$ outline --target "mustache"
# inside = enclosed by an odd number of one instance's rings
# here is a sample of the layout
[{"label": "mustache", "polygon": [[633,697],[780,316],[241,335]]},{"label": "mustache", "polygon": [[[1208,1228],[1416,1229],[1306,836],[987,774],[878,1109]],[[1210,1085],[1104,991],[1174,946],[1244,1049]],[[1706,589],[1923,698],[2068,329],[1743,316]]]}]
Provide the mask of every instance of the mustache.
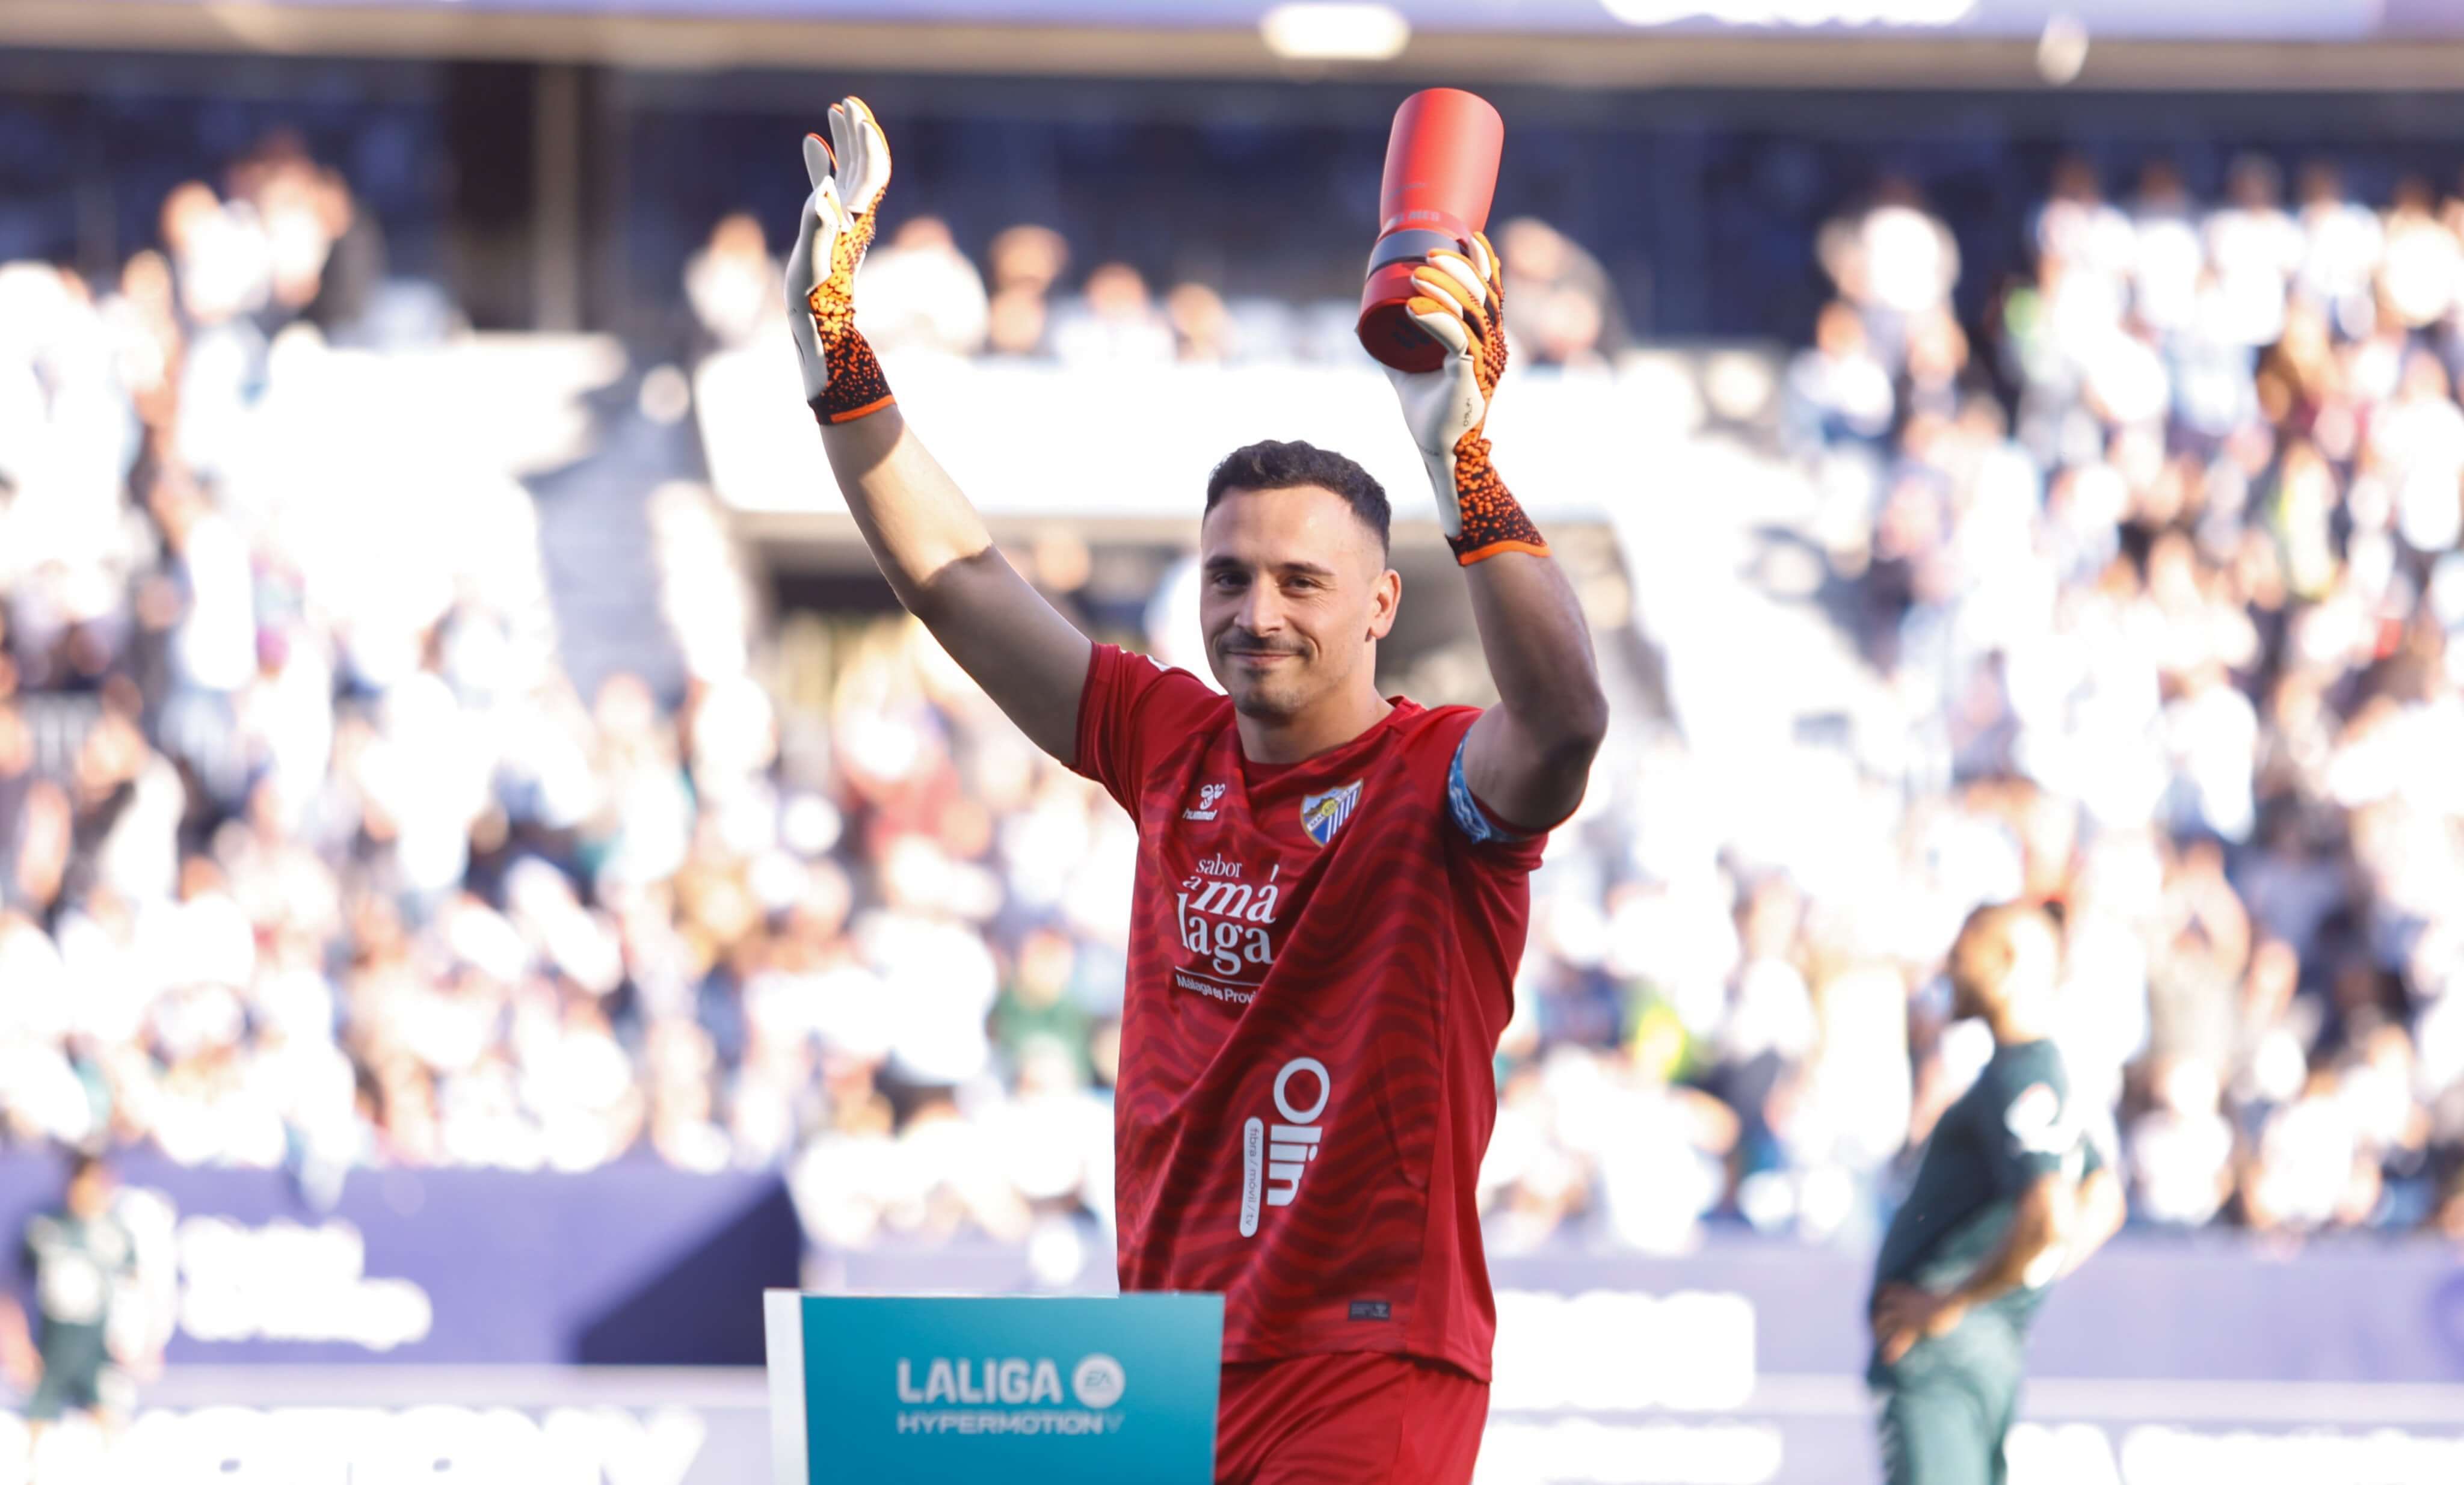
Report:
[{"label": "mustache", "polygon": [[1269,641],[1238,629],[1227,631],[1217,643],[1217,647],[1221,651],[1297,655],[1302,653],[1302,648],[1297,643]]}]

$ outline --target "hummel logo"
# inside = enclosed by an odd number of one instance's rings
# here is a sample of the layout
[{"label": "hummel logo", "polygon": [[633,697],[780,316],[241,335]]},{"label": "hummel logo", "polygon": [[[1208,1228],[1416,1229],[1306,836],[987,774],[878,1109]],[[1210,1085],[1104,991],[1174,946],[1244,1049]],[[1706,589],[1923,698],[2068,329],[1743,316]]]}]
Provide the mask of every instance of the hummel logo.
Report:
[{"label": "hummel logo", "polygon": [[1217,818],[1217,803],[1228,787],[1221,782],[1201,786],[1198,806],[1184,810],[1183,819],[1193,820],[1211,820]]}]

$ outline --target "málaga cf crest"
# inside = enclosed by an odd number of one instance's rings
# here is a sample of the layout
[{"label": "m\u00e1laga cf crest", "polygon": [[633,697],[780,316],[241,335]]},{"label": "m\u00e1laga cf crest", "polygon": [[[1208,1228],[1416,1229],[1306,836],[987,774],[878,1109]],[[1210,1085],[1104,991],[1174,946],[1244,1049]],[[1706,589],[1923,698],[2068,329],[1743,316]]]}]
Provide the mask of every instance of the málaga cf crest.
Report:
[{"label": "m\u00e1laga cf crest", "polygon": [[1328,792],[1304,797],[1300,808],[1302,823],[1309,836],[1320,845],[1327,845],[1354,811],[1361,794],[1361,782],[1353,781]]}]

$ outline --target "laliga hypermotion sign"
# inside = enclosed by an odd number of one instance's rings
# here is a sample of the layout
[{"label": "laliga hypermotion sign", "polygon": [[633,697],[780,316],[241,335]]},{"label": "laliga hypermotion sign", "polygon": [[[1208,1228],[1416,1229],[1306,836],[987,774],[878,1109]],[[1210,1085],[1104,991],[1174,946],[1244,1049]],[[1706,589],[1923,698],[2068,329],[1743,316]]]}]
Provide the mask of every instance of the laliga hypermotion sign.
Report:
[{"label": "laliga hypermotion sign", "polygon": [[1212,1478],[1222,1306],[1215,1295],[1138,1295],[1103,1299],[913,1299],[818,1297],[773,1291],[765,1296],[775,1485],[813,1485],[896,1480],[902,1485],[977,1485],[987,1479],[1065,1479],[1086,1485],[1207,1485]]}]

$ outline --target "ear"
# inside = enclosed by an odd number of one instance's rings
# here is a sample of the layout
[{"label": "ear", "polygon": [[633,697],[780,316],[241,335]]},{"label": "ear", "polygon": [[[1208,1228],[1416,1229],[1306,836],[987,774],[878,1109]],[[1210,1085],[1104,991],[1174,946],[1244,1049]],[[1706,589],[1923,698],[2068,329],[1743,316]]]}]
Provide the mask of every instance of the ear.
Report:
[{"label": "ear", "polygon": [[1382,640],[1391,632],[1398,614],[1401,581],[1399,573],[1389,567],[1382,570],[1373,585],[1371,613],[1368,636],[1372,641]]}]

